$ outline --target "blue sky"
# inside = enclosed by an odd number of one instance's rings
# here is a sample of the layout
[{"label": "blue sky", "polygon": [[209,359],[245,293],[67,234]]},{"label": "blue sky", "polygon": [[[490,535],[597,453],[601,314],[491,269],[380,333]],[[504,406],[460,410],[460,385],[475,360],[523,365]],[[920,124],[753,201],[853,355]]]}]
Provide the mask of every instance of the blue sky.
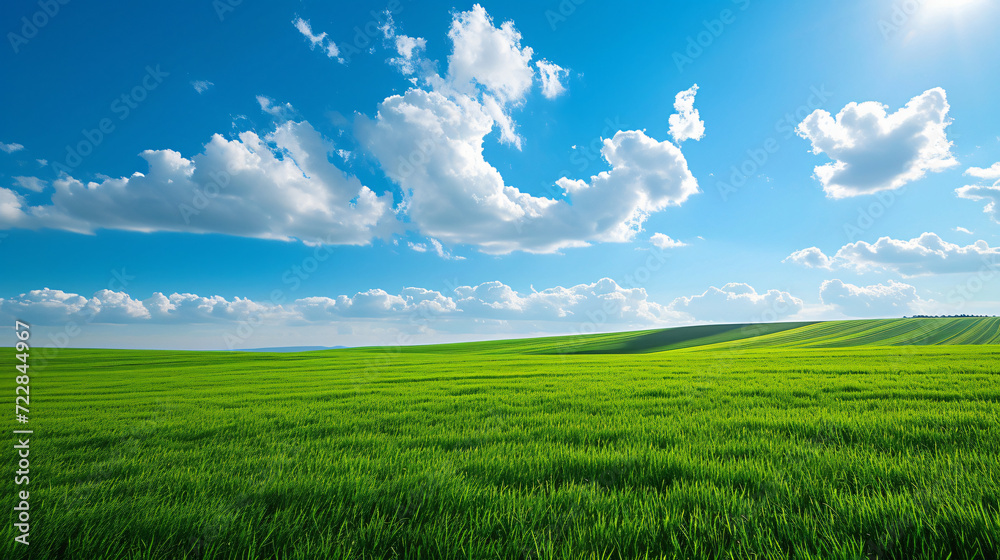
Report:
[{"label": "blue sky", "polygon": [[984,0],[944,0],[774,4],[747,0],[626,5],[585,0],[464,4],[432,2],[262,3],[236,0],[108,7],[56,1],[5,5],[0,134],[0,316],[31,321],[53,345],[179,348],[394,344],[647,328],[699,323],[1000,312],[1000,136],[996,79],[999,7]]}]

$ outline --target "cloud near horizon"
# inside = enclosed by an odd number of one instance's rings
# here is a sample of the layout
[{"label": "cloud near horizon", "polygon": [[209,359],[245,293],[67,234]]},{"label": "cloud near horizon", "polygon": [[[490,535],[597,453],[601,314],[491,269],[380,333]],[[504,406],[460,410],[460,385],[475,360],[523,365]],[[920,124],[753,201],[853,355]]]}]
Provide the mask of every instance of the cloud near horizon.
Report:
[{"label": "cloud near horizon", "polygon": [[921,236],[908,240],[899,240],[888,237],[881,237],[874,243],[860,241],[844,245],[833,257],[829,257],[816,247],[796,251],[783,261],[797,264],[810,268],[819,268],[831,270],[835,268],[853,269],[859,272],[886,270],[897,272],[905,277],[939,274],[976,272],[1000,265],[1000,247],[990,247],[986,241],[979,240],[970,245],[963,246],[945,241],[935,233],[925,232]]},{"label": "cloud near horizon", "polygon": [[759,293],[748,284],[732,283],[688,297],[680,297],[664,304],[651,300],[645,289],[624,287],[608,277],[593,283],[522,293],[499,281],[485,282],[475,286],[457,286],[446,293],[417,287],[407,287],[394,294],[377,288],[349,295],[305,297],[281,304],[218,296],[202,296],[190,293],[154,293],[145,299],[136,298],[126,292],[103,289],[89,296],[47,288],[27,292],[11,298],[0,298],[0,315],[40,325],[60,325],[68,322],[102,324],[227,324],[260,320],[287,325],[332,324],[348,320],[366,319],[440,324],[443,329],[448,321],[524,321],[563,324],[561,332],[589,332],[628,327],[663,327],[706,322],[727,322],[740,323],[776,320],[793,315],[803,309],[803,301],[788,293],[776,290]]},{"label": "cloud near horizon", "polygon": [[914,306],[925,303],[916,293],[916,288],[910,285],[890,280],[887,285],[879,284],[862,287],[846,283],[838,279],[823,281],[820,291],[820,298],[824,304],[831,305],[848,316],[865,318],[886,317],[896,317],[914,312]]}]

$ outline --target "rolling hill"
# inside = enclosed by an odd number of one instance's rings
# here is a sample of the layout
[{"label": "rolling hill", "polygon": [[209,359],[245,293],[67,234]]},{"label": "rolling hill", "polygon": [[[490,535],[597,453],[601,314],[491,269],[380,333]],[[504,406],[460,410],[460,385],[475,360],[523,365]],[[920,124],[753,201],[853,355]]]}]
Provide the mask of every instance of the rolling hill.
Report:
[{"label": "rolling hill", "polygon": [[826,348],[860,346],[953,345],[1000,344],[1000,317],[969,317],[965,318],[916,318],[716,325],[704,325],[628,332],[405,347],[398,350],[403,353],[440,353],[591,354],[634,354],[714,347],[719,349],[744,348]]}]

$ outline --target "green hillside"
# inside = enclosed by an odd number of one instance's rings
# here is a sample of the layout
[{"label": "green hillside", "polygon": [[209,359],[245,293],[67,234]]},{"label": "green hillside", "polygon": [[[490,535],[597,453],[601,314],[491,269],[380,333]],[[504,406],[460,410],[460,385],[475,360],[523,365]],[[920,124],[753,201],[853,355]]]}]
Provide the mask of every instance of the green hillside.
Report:
[{"label": "green hillside", "polygon": [[[915,319],[888,319],[836,321],[817,323],[779,332],[739,340],[738,345],[745,348],[828,348],[862,346],[949,345],[971,345],[1000,344],[1000,318],[919,318]],[[722,343],[721,347],[733,346],[732,343]]]},{"label": "green hillside", "polygon": [[599,334],[406,347],[397,350],[402,353],[413,354],[432,353],[541,354],[627,354],[659,352],[716,345],[720,348],[824,348],[858,346],[947,345],[1000,344],[1000,318],[922,318],[714,325],[704,325],[641,331]]}]

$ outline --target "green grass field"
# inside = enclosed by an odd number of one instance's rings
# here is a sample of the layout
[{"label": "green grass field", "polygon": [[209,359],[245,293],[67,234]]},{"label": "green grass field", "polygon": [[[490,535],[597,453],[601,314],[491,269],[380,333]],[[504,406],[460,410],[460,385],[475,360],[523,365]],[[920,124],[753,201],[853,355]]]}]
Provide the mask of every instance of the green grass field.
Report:
[{"label": "green grass field", "polygon": [[[31,545],[13,545],[13,524],[5,524],[1,558],[146,559],[205,558],[857,558],[996,559],[1000,553],[1000,319],[914,319],[691,328],[606,335],[404,348],[370,348],[287,354],[94,350],[65,350],[31,374]],[[8,445],[7,512],[15,503],[15,455]],[[2,362],[13,372],[12,350]]]}]

